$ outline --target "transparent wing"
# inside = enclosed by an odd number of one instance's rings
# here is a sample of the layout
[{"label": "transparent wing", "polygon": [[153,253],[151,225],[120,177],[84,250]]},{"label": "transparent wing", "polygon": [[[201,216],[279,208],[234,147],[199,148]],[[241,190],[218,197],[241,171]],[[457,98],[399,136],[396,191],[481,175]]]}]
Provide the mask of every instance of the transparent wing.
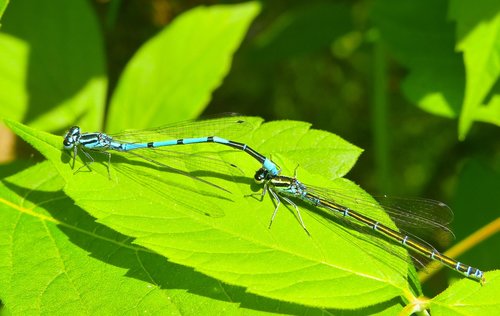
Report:
[{"label": "transparent wing", "polygon": [[[444,240],[448,241],[454,237],[450,229],[446,226],[453,217],[452,211],[446,204],[434,200],[418,198],[407,198],[384,196],[373,197],[360,195],[360,191],[336,189],[328,189],[306,185],[308,192],[322,199],[328,200],[364,215],[389,227],[393,226],[388,219],[373,210],[382,208],[403,235],[407,235],[417,240],[431,249],[438,250],[426,240],[430,237],[435,240]],[[410,259],[416,264],[417,268],[424,268],[426,264],[432,260],[418,253],[410,252],[408,257],[392,252],[385,246],[385,242],[396,242],[371,228],[348,217],[344,217],[341,212],[331,212],[327,220],[338,222],[341,229],[348,232],[354,230],[363,234],[351,236],[357,237],[350,241],[356,244],[356,239],[361,239],[388,251],[400,259],[406,260]]]},{"label": "transparent wing", "polygon": [[401,231],[426,243],[423,239],[431,239],[441,243],[442,242],[447,243],[455,238],[448,226],[453,217],[453,212],[447,205],[441,202],[433,200],[420,198],[408,198],[384,196],[360,196],[360,193],[350,190],[334,189],[328,189],[311,186],[307,186],[309,192],[317,196],[350,208],[387,226],[391,226],[385,218],[380,218],[370,210],[381,207]]},{"label": "transparent wing", "polygon": [[[397,244],[392,240],[381,235],[378,232],[348,216],[344,217],[341,212],[325,212],[321,206],[316,206],[303,200],[296,196],[302,207],[310,210],[309,215],[319,223],[349,244],[356,247],[376,261],[369,264],[380,264],[390,268],[398,274],[404,273],[403,277],[406,277],[406,268],[403,273],[399,268],[401,267],[400,261],[410,263],[411,261],[407,251],[401,248],[401,244]],[[279,198],[286,202],[285,197],[281,191],[275,190]],[[274,192],[274,188],[267,188],[270,192]],[[295,205],[292,203],[288,202],[283,205]],[[312,231],[312,238],[316,235]],[[317,245],[320,249],[323,247]]]},{"label": "transparent wing", "polygon": [[[217,193],[220,192],[230,192],[229,191],[202,178],[195,176],[188,172],[183,171],[158,162],[147,159],[146,163],[142,164],[137,160],[132,162],[124,157],[120,157],[119,159],[115,159],[115,163],[112,163],[114,169],[123,175],[133,180],[142,186],[162,197],[163,199],[174,202],[173,205],[180,204],[203,215],[213,217],[219,217],[224,216],[224,211],[214,204],[207,201],[207,199],[199,198],[199,196],[225,198]],[[183,181],[174,175],[182,175],[194,181]],[[136,158],[145,159],[143,157],[133,154]],[[209,190],[210,186],[217,191]]]},{"label": "transparent wing", "polygon": [[[377,261],[381,264],[391,267],[395,264],[398,259],[410,263],[414,262],[420,267],[425,266],[422,262],[406,251],[402,252],[393,250],[389,245],[393,245],[394,241],[386,238],[381,239],[379,234],[369,227],[356,222],[348,217],[344,217],[339,213],[332,213],[330,217],[326,218],[314,212],[312,215],[315,220],[321,223],[325,221],[333,221],[336,225],[335,229],[330,225],[325,225],[330,231],[358,248]],[[368,250],[364,243],[368,243],[376,247],[376,250]],[[392,256],[381,256],[379,252],[388,252]],[[361,234],[354,234],[353,231],[359,232]]]},{"label": "transparent wing", "polygon": [[111,135],[115,140],[120,141],[133,143],[142,142],[159,141],[172,139],[217,136],[229,139],[236,139],[249,133],[254,129],[253,124],[246,120],[247,118],[243,116],[234,114],[225,114],[221,117],[179,122],[149,129],[125,131]]},{"label": "transparent wing", "polygon": [[243,175],[243,171],[235,164],[222,160],[220,156],[215,152],[205,151],[190,152],[180,146],[172,146],[174,147],[152,148],[139,149],[131,152],[127,152],[124,154],[132,154],[143,159],[151,162],[157,165],[167,165],[175,169],[186,170],[190,172],[201,171],[209,171],[214,174],[221,176],[229,174]]},{"label": "transparent wing", "polygon": [[[206,216],[217,217],[223,216],[224,212],[215,205],[208,205],[200,210],[199,206],[204,203],[202,199],[193,197],[201,195],[219,198],[225,198],[219,194],[225,192],[230,193],[227,189],[202,178],[205,174],[196,177],[192,172],[186,171],[185,167],[181,169],[173,167],[149,157],[142,156],[134,152],[105,152],[98,150],[88,150],[80,149],[76,154],[83,153],[92,160],[84,163],[91,171],[90,163],[98,162],[109,167],[153,192],[155,192],[163,198],[186,206]],[[107,155],[95,155],[98,153],[104,153]],[[223,163],[219,159],[217,162]],[[190,179],[193,181],[186,181]]]}]

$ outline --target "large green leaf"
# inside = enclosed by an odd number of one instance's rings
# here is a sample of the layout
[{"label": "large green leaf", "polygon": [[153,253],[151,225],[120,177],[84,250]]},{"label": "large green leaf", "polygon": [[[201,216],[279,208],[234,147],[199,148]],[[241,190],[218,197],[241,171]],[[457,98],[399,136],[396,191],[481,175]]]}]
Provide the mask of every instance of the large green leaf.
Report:
[{"label": "large green leaf", "polygon": [[496,270],[485,274],[486,280],[484,286],[469,280],[461,280],[455,283],[447,289],[431,300],[429,305],[432,315],[497,315],[500,311],[500,271]]},{"label": "large green leaf", "polygon": [[90,128],[101,128],[107,83],[105,76],[104,56],[101,37],[96,19],[88,2],[83,0],[67,1],[61,0],[46,2],[19,0],[10,4],[3,20],[2,34],[0,34],[0,101],[0,116],[24,121],[30,125],[47,130],[60,130],[76,122]]},{"label": "large green leaf", "polygon": [[[457,50],[463,52],[466,74],[465,94],[459,124],[459,135],[463,140],[472,124],[477,118],[479,109],[485,112],[484,105],[487,101],[487,96],[492,93],[492,88],[499,79],[500,75],[500,2],[495,0],[481,1],[480,3],[452,0],[450,4],[450,16],[457,24]],[[499,105],[488,105],[492,117],[487,121],[500,125]],[[499,94],[498,88],[494,93]]]},{"label": "large green leaf", "polygon": [[[209,172],[210,166],[201,166],[196,170],[179,164],[178,166],[201,176],[208,173],[210,181],[229,190],[231,195],[185,177],[144,166],[133,159],[126,161],[116,153],[112,157],[110,181],[105,166],[97,162],[91,165],[92,173],[82,169],[74,175],[68,163],[69,155],[61,151],[62,138],[33,130],[14,122],[8,122],[9,126],[20,136],[37,148],[51,161],[67,182],[65,191],[76,203],[103,224],[125,235],[135,238],[134,242],[167,257],[170,261],[190,266],[203,273],[228,283],[246,287],[249,292],[281,300],[313,306],[348,309],[358,308],[381,303],[399,296],[409,297],[410,290],[406,280],[407,266],[405,251],[398,246],[380,239],[375,243],[365,235],[339,225],[336,218],[330,221],[316,214],[317,210],[301,205],[303,218],[312,236],[303,231],[294,214],[282,207],[271,229],[267,228],[274,205],[267,196],[263,201],[243,195],[250,193],[251,175],[258,166],[249,158],[243,160],[242,153],[221,150],[220,145],[177,146],[180,150],[201,149],[206,153],[210,152],[238,165],[247,177],[227,171],[219,175]],[[348,190],[359,199],[369,199],[367,195],[351,182],[340,178],[331,181],[309,174],[305,169],[299,168],[300,179],[320,186]],[[283,143],[297,135],[293,132],[287,133],[288,127],[298,123],[290,122],[273,123],[273,129],[283,131],[273,136]],[[275,160],[280,163],[285,174],[291,174],[297,163],[286,159],[276,150]],[[387,218],[381,210],[372,208],[368,210],[372,216],[386,222]],[[334,145],[331,151],[331,164],[344,163],[345,158],[337,159]],[[359,200],[340,201],[353,209],[357,209]],[[328,139],[331,135],[325,132],[311,131],[312,135]],[[265,125],[242,140],[246,141],[258,135],[261,129],[266,130]],[[106,163],[108,158],[94,155],[97,160]],[[289,150],[302,146],[291,143]],[[337,139],[339,149],[343,146],[341,140]],[[304,152],[296,157],[306,157]],[[325,148],[322,157],[330,149]]]},{"label": "large green leaf", "polygon": [[[260,314],[264,312],[317,315],[323,314],[323,310],[272,300],[246,293],[243,289],[225,284],[182,266],[171,263],[161,256],[134,244],[130,238],[97,223],[61,191],[64,182],[50,162],[44,162],[3,181],[0,185],[0,272],[0,294],[5,312],[13,314],[48,314],[52,315],[87,314],[161,314],[178,315],[239,314]],[[363,310],[368,314],[384,311],[389,305]],[[393,304],[393,313],[397,312],[398,304]]]},{"label": "large green leaf", "polygon": [[[77,314],[114,313],[125,310],[136,310],[152,312],[163,310],[173,312],[177,309],[166,291],[161,290],[160,285],[147,280],[149,270],[154,270],[164,264],[168,264],[164,259],[131,244],[128,237],[116,233],[101,225],[95,223],[86,213],[74,206],[73,202],[59,190],[65,183],[52,166],[45,162],[3,181],[0,187],[0,232],[2,242],[0,248],[0,294],[4,305],[13,314]],[[141,266],[142,261],[147,261],[147,266]],[[156,261],[158,266],[149,266]],[[123,278],[128,272],[131,277]]]},{"label": "large green leaf", "polygon": [[130,61],[125,70],[112,97],[108,126],[108,131],[115,132],[132,128],[143,128],[193,118],[200,114],[209,102],[213,90],[221,84],[223,78],[229,71],[232,55],[241,42],[252,20],[259,11],[259,6],[255,1],[236,5],[224,5],[205,7],[198,7],[181,15],[161,32],[145,44]]}]

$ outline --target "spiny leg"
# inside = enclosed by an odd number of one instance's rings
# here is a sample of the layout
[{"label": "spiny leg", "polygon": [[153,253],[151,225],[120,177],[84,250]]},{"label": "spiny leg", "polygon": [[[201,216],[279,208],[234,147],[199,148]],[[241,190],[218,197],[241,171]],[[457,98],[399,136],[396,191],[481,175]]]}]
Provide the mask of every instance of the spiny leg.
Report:
[{"label": "spiny leg", "polygon": [[77,169],[74,173],[75,174],[79,172],[82,168],[86,167],[90,170],[88,171],[92,171],[91,167],[90,169],[90,164],[91,164],[95,161],[91,155],[87,152],[81,148],[80,147],[80,151],[84,153],[88,160],[88,162],[84,161],[84,165]]},{"label": "spiny leg", "polygon": [[[84,153],[88,160],[87,161],[83,161],[84,163],[84,165],[77,169],[74,173],[75,174],[81,170],[81,169],[86,167],[90,170],[88,171],[92,171],[90,165],[95,162],[95,160],[90,153],[89,153],[81,148],[80,147],[80,151]],[[106,166],[107,168],[108,178],[111,179],[110,172],[110,165],[111,153],[110,153],[106,151],[99,151],[95,150],[92,152],[104,154],[108,156],[108,163]]]},{"label": "spiny leg", "polygon": [[111,153],[106,151],[104,152],[102,152],[108,155],[108,160],[107,169],[108,175],[108,179],[111,180],[110,171],[110,165]]},{"label": "spiny leg", "polygon": [[[110,171],[110,167],[111,153],[107,151],[97,150],[96,149],[95,153],[103,154],[108,156],[108,164],[106,164],[107,171],[108,175],[108,179],[111,180]],[[92,162],[94,162],[94,159],[92,159]]]},{"label": "spiny leg", "polygon": [[76,161],[77,152],[77,148],[76,144],[73,148],[73,163],[71,168],[74,169]]},{"label": "spiny leg", "polygon": [[271,226],[275,218],[279,207],[281,203],[281,202],[278,195],[270,188],[268,190],[270,194],[271,197],[275,200],[277,204],[271,218],[268,228],[271,228]]},{"label": "spiny leg", "polygon": [[300,211],[297,205],[292,201],[288,198],[284,196],[282,196],[283,200],[285,201],[295,208],[296,212],[302,227],[309,236],[310,236],[310,234],[304,223],[302,218],[301,215]]},{"label": "spiny leg", "polygon": [[299,164],[298,163],[294,170],[294,179],[298,178],[297,177],[297,169],[299,168]]}]

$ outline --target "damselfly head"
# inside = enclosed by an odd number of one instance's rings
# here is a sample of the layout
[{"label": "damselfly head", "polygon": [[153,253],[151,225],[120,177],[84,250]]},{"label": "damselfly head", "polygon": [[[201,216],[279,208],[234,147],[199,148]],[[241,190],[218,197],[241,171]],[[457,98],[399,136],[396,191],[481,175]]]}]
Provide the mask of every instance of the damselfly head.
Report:
[{"label": "damselfly head", "polygon": [[80,128],[77,126],[72,126],[66,134],[63,141],[63,145],[65,149],[70,149],[74,147],[76,142],[78,142],[79,139],[81,134]]},{"label": "damselfly head", "polygon": [[271,178],[270,174],[268,170],[264,168],[259,168],[261,169],[257,170],[254,176],[254,178],[255,182],[260,184],[264,182],[269,179]]}]

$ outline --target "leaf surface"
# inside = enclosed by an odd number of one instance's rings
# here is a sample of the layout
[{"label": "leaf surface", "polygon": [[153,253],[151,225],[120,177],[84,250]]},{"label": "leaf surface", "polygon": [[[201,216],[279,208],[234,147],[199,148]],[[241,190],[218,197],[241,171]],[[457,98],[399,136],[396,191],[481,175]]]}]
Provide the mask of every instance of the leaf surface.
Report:
[{"label": "leaf surface", "polygon": [[[2,301],[2,312],[14,314],[49,314],[53,315],[84,314],[158,314],[181,315],[231,314],[259,315],[265,313],[322,315],[323,310],[268,299],[247,293],[241,288],[228,285],[183,266],[171,263],[167,259],[144,248],[133,244],[132,239],[98,223],[61,191],[64,182],[50,162],[44,162],[2,181],[0,188],[0,294]],[[393,304],[369,308],[366,313],[378,312],[398,307],[397,301]]]},{"label": "leaf surface", "polygon": [[[249,292],[272,298],[311,306],[348,309],[360,308],[390,300],[408,291],[406,277],[408,267],[404,251],[400,246],[353,231],[353,224],[343,227],[342,219],[334,218],[330,221],[317,214],[318,210],[299,203],[304,220],[312,236],[308,236],[299,225],[294,213],[289,211],[282,205],[272,228],[267,228],[274,205],[267,196],[262,200],[244,196],[252,192],[251,175],[258,166],[250,158],[244,159],[243,153],[224,150],[212,144],[193,146],[181,146],[182,150],[211,150],[226,161],[236,162],[246,176],[230,173],[217,176],[211,175],[207,179],[231,192],[230,194],[197,183],[187,177],[163,172],[136,162],[123,163],[122,167],[128,167],[129,174],[117,171],[122,163],[119,156],[113,152],[110,181],[105,167],[99,162],[108,162],[106,157],[91,164],[92,172],[79,171],[75,175],[68,164],[68,154],[61,151],[62,138],[32,130],[12,121],[7,124],[20,136],[37,148],[51,161],[67,182],[65,191],[76,203],[103,224],[125,235],[135,238],[134,243],[167,257],[170,261],[193,267],[204,274],[228,283],[246,287]],[[300,169],[300,179],[317,185],[357,192],[357,197],[370,198],[350,181],[340,178],[330,181]],[[274,136],[283,143],[297,134],[290,127],[304,123],[286,122],[273,123],[273,129],[284,131]],[[311,130],[312,135],[320,133],[327,142],[338,142],[331,151],[332,165],[348,159],[335,159],[336,147],[341,148],[348,143],[325,132]],[[284,174],[291,174],[296,165],[280,155],[280,150],[286,151],[285,146],[276,151],[276,160],[283,168]],[[387,220],[386,216],[380,209],[370,209],[371,215]],[[251,139],[266,129],[265,125],[247,136]],[[148,173],[148,182],[137,181],[140,173]],[[201,166],[199,170],[186,170],[203,177],[206,173]],[[222,210],[222,216],[206,216],[215,210]],[[345,201],[353,210],[357,208],[355,200]],[[292,143],[288,150],[302,146]],[[252,186],[257,193],[259,188]],[[302,157],[304,152],[296,155]],[[255,149],[260,150],[260,144]]]},{"label": "leaf surface", "polygon": [[498,298],[500,294],[500,271],[497,270],[485,273],[486,283],[482,285],[471,280],[464,279],[455,283],[437,296],[432,299],[430,303],[430,309],[433,315],[495,315],[499,313],[500,309],[500,302]]}]

